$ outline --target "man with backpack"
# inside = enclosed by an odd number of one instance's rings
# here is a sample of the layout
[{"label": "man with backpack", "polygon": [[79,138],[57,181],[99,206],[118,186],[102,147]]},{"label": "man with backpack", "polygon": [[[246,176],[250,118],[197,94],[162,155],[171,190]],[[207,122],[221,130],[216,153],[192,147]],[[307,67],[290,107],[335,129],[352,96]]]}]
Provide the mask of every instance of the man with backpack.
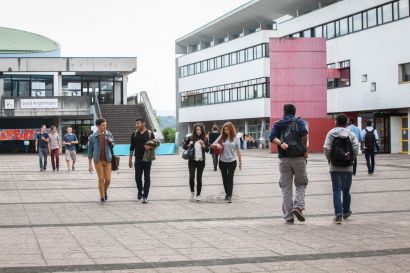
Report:
[{"label": "man with backpack", "polygon": [[[330,170],[333,192],[333,201],[335,213],[334,223],[342,224],[343,218],[347,219],[352,213],[350,209],[351,200],[350,189],[352,181],[353,163],[359,151],[359,144],[355,134],[346,128],[347,122],[347,117],[343,114],[339,114],[336,119],[336,127],[328,132],[324,145],[324,152],[330,166]],[[341,193],[343,193],[343,203],[341,199]]]},{"label": "man with backpack", "polygon": [[375,167],[375,150],[380,151],[379,147],[377,143],[378,139],[378,135],[377,130],[372,127],[372,121],[368,120],[366,128],[362,131],[362,148],[364,148],[364,151],[368,170],[368,174],[371,175],[374,173]]},{"label": "man with backpack", "polygon": [[[305,123],[302,119],[295,117],[296,111],[296,107],[292,104],[286,104],[284,107],[284,117],[275,123],[270,134],[270,142],[274,143],[278,146],[280,179],[279,184],[282,190],[283,200],[283,216],[287,224],[294,224],[294,215],[300,221],[306,221],[302,212],[305,208],[305,204],[304,200],[306,187],[308,183],[306,168],[306,160],[308,156],[307,151],[307,138],[308,132]],[[293,199],[293,180],[296,188],[295,195],[295,199]]]}]

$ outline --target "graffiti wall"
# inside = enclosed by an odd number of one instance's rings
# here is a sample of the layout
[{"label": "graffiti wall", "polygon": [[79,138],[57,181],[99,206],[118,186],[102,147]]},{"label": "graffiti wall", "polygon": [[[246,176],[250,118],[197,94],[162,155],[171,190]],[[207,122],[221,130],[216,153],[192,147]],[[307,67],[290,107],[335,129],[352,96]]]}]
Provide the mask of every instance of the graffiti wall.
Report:
[{"label": "graffiti wall", "polygon": [[5,141],[22,140],[20,141],[29,140],[34,140],[35,138],[35,134],[36,130],[32,129],[0,129],[0,141]]}]

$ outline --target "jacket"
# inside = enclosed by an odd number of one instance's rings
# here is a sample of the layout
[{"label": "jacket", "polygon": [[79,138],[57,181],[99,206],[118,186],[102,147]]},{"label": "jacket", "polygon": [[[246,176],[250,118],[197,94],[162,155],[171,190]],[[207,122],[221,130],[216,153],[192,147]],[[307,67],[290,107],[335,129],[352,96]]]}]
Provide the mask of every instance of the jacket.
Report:
[{"label": "jacket", "polygon": [[[100,157],[100,141],[98,136],[98,132],[92,134],[89,138],[88,147],[88,157],[89,159],[93,158],[94,162],[98,162]],[[111,151],[110,148],[111,148],[109,143],[108,143],[107,139],[110,138],[112,139],[112,144],[111,142],[112,148],[115,144],[114,143],[114,138],[110,131],[106,131],[105,136],[105,144],[106,160],[111,163],[112,157]]]},{"label": "jacket", "polygon": [[[202,157],[205,162],[205,153],[209,152],[210,148],[209,142],[208,138],[205,138],[204,145],[205,143],[205,148],[202,148]],[[193,145],[189,145],[190,142],[193,141],[193,137],[191,135],[185,142],[183,146],[183,149],[186,150],[191,147],[193,147]],[[195,157],[195,148],[194,150],[194,159]]]}]

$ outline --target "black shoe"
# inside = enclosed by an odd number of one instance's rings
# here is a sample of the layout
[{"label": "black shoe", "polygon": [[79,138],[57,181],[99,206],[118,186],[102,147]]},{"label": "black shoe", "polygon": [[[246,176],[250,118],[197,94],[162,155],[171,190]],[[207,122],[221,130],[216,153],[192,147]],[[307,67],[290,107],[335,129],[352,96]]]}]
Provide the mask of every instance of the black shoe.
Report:
[{"label": "black shoe", "polygon": [[138,193],[138,200],[141,200],[142,198],[142,193]]},{"label": "black shoe", "polygon": [[304,222],[305,220],[305,218],[303,214],[301,209],[299,208],[295,208],[293,211],[293,213],[299,221]]},{"label": "black shoe", "polygon": [[40,169],[40,172],[43,172],[43,169]]},{"label": "black shoe", "polygon": [[228,195],[225,195],[225,199],[223,200],[227,201],[228,197]]},{"label": "black shoe", "polygon": [[73,165],[72,167],[72,171],[76,170],[75,169]]},{"label": "black shoe", "polygon": [[146,199],[145,196],[142,200],[143,205],[144,204],[148,203],[147,197]]},{"label": "black shoe", "polygon": [[334,223],[338,224],[342,224],[343,220],[342,216],[335,216],[333,222],[334,220]]},{"label": "black shoe", "polygon": [[351,211],[347,213],[343,213],[343,219],[347,219],[348,218],[352,215],[352,211]]},{"label": "black shoe", "polygon": [[289,219],[285,221],[285,224],[291,225],[294,224],[294,219],[292,218],[293,219]]},{"label": "black shoe", "polygon": [[105,194],[104,198],[106,202],[108,200],[108,196],[106,191],[105,193]]},{"label": "black shoe", "polygon": [[55,170],[57,169],[53,168],[53,172],[57,171]]},{"label": "black shoe", "polygon": [[102,197],[100,199],[100,204],[104,204],[105,203],[105,199],[106,198]]},{"label": "black shoe", "polygon": [[226,200],[227,203],[232,203],[232,197],[230,196],[228,196]]}]

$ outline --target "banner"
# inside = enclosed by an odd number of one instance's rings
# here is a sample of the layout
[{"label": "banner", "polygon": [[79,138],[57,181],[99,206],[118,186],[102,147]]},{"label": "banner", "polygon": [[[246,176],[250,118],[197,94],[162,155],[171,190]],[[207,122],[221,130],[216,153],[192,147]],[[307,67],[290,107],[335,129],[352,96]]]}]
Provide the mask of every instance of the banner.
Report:
[{"label": "banner", "polygon": [[7,141],[18,140],[22,141],[29,140],[34,140],[35,138],[35,134],[36,130],[34,129],[0,129],[0,141]]},{"label": "banner", "polygon": [[58,108],[58,99],[21,99],[21,109],[45,109]]}]

